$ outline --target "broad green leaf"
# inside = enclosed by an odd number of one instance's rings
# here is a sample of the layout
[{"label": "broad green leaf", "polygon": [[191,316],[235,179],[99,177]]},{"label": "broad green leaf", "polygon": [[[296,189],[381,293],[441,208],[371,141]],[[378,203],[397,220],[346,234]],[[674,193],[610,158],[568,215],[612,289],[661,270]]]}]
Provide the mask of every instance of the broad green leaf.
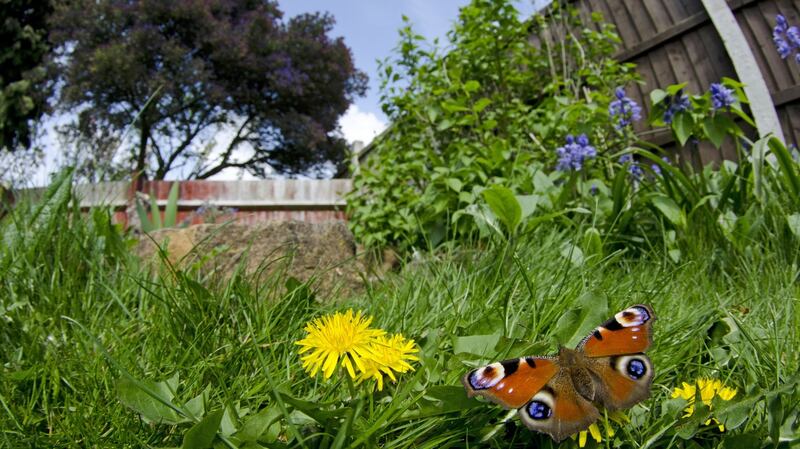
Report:
[{"label": "broad green leaf", "polygon": [[211,447],[220,425],[223,415],[223,410],[219,409],[211,412],[205,417],[186,432],[183,439],[182,449],[205,449]]},{"label": "broad green leaf", "polygon": [[511,190],[503,186],[495,185],[481,192],[488,205],[497,218],[505,225],[507,231],[510,233],[514,232],[522,217],[522,210],[519,203]]},{"label": "broad green leaf", "polygon": [[329,419],[334,418],[340,418],[347,415],[351,407],[341,407],[328,410],[332,404],[324,404],[317,402],[313,402],[301,400],[285,393],[276,392],[285,403],[290,405],[307,417],[318,423],[323,424]]},{"label": "broad green leaf", "polygon": [[598,258],[603,258],[603,248],[601,236],[599,230],[594,227],[590,227],[584,233],[582,247],[584,254],[588,257],[596,256]]},{"label": "broad green leaf", "polygon": [[485,97],[480,99],[473,105],[472,110],[477,113],[478,113],[482,112],[485,108],[491,104],[493,102],[488,98]]},{"label": "broad green leaf", "polygon": [[150,205],[153,227],[154,225],[154,229],[159,229],[163,228],[163,223],[161,219],[161,214],[159,209],[157,196],[151,188],[150,197]]},{"label": "broad green leaf", "polygon": [[464,83],[463,87],[465,91],[469,93],[474,92],[480,89],[480,83],[475,80],[471,80]]},{"label": "broad green leaf", "polygon": [[[761,436],[753,433],[746,433],[744,434],[732,434],[726,435],[722,443],[722,447],[725,449],[757,449],[762,447],[763,439]],[[726,431],[729,426],[726,425]]]},{"label": "broad green leaf", "polygon": [[715,119],[718,117],[706,117],[703,121],[702,125],[705,133],[709,139],[716,148],[720,148],[723,142],[726,135],[726,131],[724,128],[720,127],[718,121]]},{"label": "broad green leaf", "polygon": [[164,219],[164,227],[174,227],[176,223],[178,203],[179,185],[180,183],[176,181],[172,183],[168,197],[167,203],[165,208]]},{"label": "broad green leaf", "polygon": [[441,110],[437,107],[432,105],[430,105],[425,109],[428,119],[431,123],[435,123],[439,115],[440,111]]},{"label": "broad green leaf", "polygon": [[685,82],[679,84],[671,85],[666,88],[666,93],[673,96],[685,88],[688,84],[689,83]]},{"label": "broad green leaf", "polygon": [[685,440],[689,440],[693,438],[701,426],[710,418],[711,414],[709,407],[702,401],[696,401],[694,405],[694,410],[691,416],[682,420],[679,424],[674,427],[676,434],[681,438]]},{"label": "broad green leaf", "polygon": [[565,242],[561,248],[561,255],[569,260],[573,265],[577,267],[583,265],[585,258],[582,249],[578,246],[574,244],[569,242]]},{"label": "broad green leaf", "polygon": [[[783,177],[784,183],[787,189],[792,196],[796,204],[800,199],[800,177],[797,172],[797,164],[784,144],[778,139],[774,137],[768,137],[767,143],[771,151],[776,157],[780,166]],[[756,145],[763,140],[762,138]]]},{"label": "broad green leaf", "polygon": [[154,225],[148,216],[146,211],[144,207],[139,200],[136,200],[136,211],[140,221],[143,233],[149,233],[156,229]]},{"label": "broad green leaf", "polygon": [[549,193],[555,186],[553,180],[543,171],[539,170],[534,173],[533,177],[534,191],[545,194]]},{"label": "broad green leaf", "polygon": [[280,431],[280,419],[282,415],[281,411],[276,407],[269,407],[262,410],[248,418],[244,423],[241,429],[235,435],[243,441],[249,441],[254,442],[260,439],[269,443],[277,441]]},{"label": "broad green leaf", "polygon": [[208,401],[211,389],[210,384],[197,396],[193,398],[186,402],[185,408],[193,417],[198,418],[205,415],[206,412],[205,407]]},{"label": "broad green leaf", "polygon": [[[761,395],[755,394],[746,399],[733,403],[723,404],[715,408],[714,415],[718,420],[724,424],[726,430],[732,430],[737,428],[743,424],[751,415],[756,403],[761,399]],[[721,401],[717,401],[719,404]]]},{"label": "broad green leaf", "polygon": [[667,96],[667,92],[661,89],[653,89],[655,90],[651,91],[650,96],[651,101],[654,105],[659,103],[664,100]]},{"label": "broad green leaf", "polygon": [[685,145],[691,136],[693,129],[693,119],[690,113],[683,111],[675,114],[672,123],[672,128],[681,146]]},{"label": "broad green leaf", "polygon": [[539,199],[539,195],[516,195],[516,198],[520,206],[521,210],[521,217],[522,219],[526,218],[534,213],[537,207]]},{"label": "broad green leaf", "polygon": [[120,402],[137,412],[148,422],[168,424],[172,425],[189,421],[180,415],[170,405],[174,396],[166,382],[138,381],[138,384],[127,378],[121,378],[117,384],[117,391]]},{"label": "broad green leaf", "polygon": [[448,101],[444,101],[440,103],[440,105],[444,111],[451,113],[456,112],[464,112],[470,110],[460,102]]},{"label": "broad green leaf", "polygon": [[795,237],[800,238],[800,214],[796,213],[786,217],[787,223],[790,230]]},{"label": "broad green leaf", "polygon": [[500,340],[500,334],[480,335],[474,335],[458,337],[453,337],[452,345],[454,354],[468,354],[477,355],[486,358],[492,358],[495,354],[495,347]]},{"label": "broad green leaf", "polygon": [[674,225],[679,228],[684,228],[686,225],[686,216],[673,199],[663,195],[655,195],[650,198],[651,204],[658,210]]},{"label": "broad green leaf", "polygon": [[431,398],[442,403],[441,407],[447,411],[451,411],[462,410],[476,407],[481,405],[482,403],[472,398],[466,396],[463,386],[439,385],[428,388],[425,394],[426,398]]},{"label": "broad green leaf", "polygon": [[449,178],[445,181],[448,187],[449,187],[456,192],[460,192],[463,186],[463,184],[459,179],[455,178]]},{"label": "broad green leaf", "polygon": [[437,126],[437,131],[444,131],[452,127],[454,125],[453,124],[452,120],[448,119],[443,119]]},{"label": "broad green leaf", "polygon": [[598,325],[608,319],[608,305],[606,297],[604,295],[590,291],[585,293],[577,300],[575,304],[564,312],[559,319],[556,325],[555,336],[560,344],[570,348],[574,347]]},{"label": "broad green leaf", "polygon": [[782,402],[782,398],[780,393],[774,393],[767,396],[768,426],[770,436],[773,442],[778,441],[780,434],[780,430],[784,417],[784,410]]}]

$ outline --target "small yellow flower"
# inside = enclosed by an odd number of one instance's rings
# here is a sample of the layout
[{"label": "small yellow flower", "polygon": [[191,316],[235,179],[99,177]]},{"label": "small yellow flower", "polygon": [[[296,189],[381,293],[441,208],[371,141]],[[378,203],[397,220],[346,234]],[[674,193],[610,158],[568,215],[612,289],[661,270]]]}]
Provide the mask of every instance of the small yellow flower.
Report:
[{"label": "small yellow flower", "polygon": [[[578,432],[578,434],[572,435],[573,440],[577,439],[579,447],[581,448],[585,447],[589,434],[599,444],[602,440],[602,435],[599,427],[597,423],[592,423],[587,430]],[[623,424],[629,421],[627,417],[623,412],[616,411],[611,413],[608,417],[619,424]],[[615,435],[615,431],[607,419],[604,424],[607,438],[611,438]]]},{"label": "small yellow flower", "polygon": [[[684,417],[688,417],[692,415],[694,411],[694,405],[696,398],[697,388],[700,387],[700,396],[703,403],[711,409],[712,404],[712,400],[715,396],[729,402],[736,394],[738,390],[724,386],[720,380],[716,379],[696,379],[696,385],[691,385],[682,381],[683,388],[675,388],[672,394],[672,398],[684,398],[688,403]],[[719,430],[724,432],[724,425],[715,418],[711,418],[705,422],[706,426],[710,424],[712,420],[719,425]]]},{"label": "small yellow flower", "polygon": [[393,372],[404,373],[415,369],[407,362],[419,360],[414,354],[419,351],[413,340],[404,338],[401,334],[396,334],[390,337],[382,336],[376,337],[370,347],[370,356],[363,359],[365,368],[359,376],[358,381],[362,382],[369,379],[373,379],[376,381],[378,390],[382,392],[383,384],[383,375],[387,376],[394,382],[396,382],[396,378]]},{"label": "small yellow flower", "polygon": [[308,336],[294,343],[301,346],[299,353],[303,354],[312,351],[302,357],[303,367],[313,378],[321,368],[325,379],[330,378],[340,362],[352,378],[356,379],[355,366],[363,373],[366,369],[364,359],[370,356],[370,347],[375,338],[383,336],[385,331],[378,329],[370,329],[372,318],[363,316],[360,311],[354,314],[352,310],[348,310],[345,314],[337,313],[319,318],[307,323],[305,330]]},{"label": "small yellow flower", "polygon": [[589,433],[595,441],[599,443],[602,439],[599,427],[596,422],[589,426],[588,431],[580,431],[578,435],[578,444],[580,448],[586,447],[587,439]]}]

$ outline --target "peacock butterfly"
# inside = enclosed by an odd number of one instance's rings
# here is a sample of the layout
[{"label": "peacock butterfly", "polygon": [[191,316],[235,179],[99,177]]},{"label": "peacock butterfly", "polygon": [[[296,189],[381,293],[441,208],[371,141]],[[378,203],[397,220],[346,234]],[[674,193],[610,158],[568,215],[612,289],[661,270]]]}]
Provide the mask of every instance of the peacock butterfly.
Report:
[{"label": "peacock butterfly", "polygon": [[480,395],[507,408],[516,408],[523,422],[531,429],[548,434],[557,442],[575,433],[586,429],[600,417],[596,403],[611,411],[628,408],[648,397],[654,374],[653,364],[643,352],[652,344],[652,324],[656,316],[649,305],[633,305],[618,313],[594,330],[578,344],[575,350],[561,347],[557,355],[545,357],[525,357],[498,362],[473,370],[465,375],[462,380],[469,397]]}]

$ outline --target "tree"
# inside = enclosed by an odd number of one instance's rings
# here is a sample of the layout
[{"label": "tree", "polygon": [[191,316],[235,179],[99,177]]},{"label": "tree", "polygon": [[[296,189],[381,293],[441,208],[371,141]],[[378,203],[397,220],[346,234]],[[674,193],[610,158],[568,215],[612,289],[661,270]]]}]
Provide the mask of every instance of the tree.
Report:
[{"label": "tree", "polygon": [[0,2],[0,42],[4,43],[0,49],[0,148],[12,151],[30,146],[33,129],[30,123],[40,117],[45,110],[47,94],[48,90],[42,85],[45,73],[43,65],[44,58],[50,48],[47,41],[47,18],[52,9],[51,1],[5,0]]},{"label": "tree", "polygon": [[[355,68],[350,51],[341,38],[328,37],[335,20],[327,14],[302,14],[285,22],[276,2],[265,0],[138,0],[74,0],[55,11],[52,38],[58,50],[54,75],[61,83],[59,106],[78,115],[67,131],[76,140],[96,144],[79,146],[109,155],[109,147],[127,144],[131,150],[121,157],[122,165],[150,178],[161,179],[171,170],[181,168],[188,177],[204,179],[230,167],[241,168],[262,177],[269,168],[291,174],[317,170],[330,160],[340,169],[346,165],[346,143],[336,134],[338,117],[346,110],[355,95],[364,95],[367,77]],[[125,129],[131,125],[134,132],[123,140]],[[111,157],[119,163],[120,155]]]}]

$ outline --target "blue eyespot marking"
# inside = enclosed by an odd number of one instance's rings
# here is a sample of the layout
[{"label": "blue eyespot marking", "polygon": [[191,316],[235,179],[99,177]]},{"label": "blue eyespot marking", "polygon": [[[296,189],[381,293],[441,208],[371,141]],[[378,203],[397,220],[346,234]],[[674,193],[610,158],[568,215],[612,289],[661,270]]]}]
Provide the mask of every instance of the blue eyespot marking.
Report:
[{"label": "blue eyespot marking", "polygon": [[642,307],[635,307],[635,308],[640,314],[640,318],[643,323],[649,321],[651,317],[650,316],[646,308]]},{"label": "blue eyespot marking", "polygon": [[552,415],[552,409],[546,404],[540,401],[531,401],[528,406],[528,413],[531,418],[535,420],[544,420],[550,418]]},{"label": "blue eyespot marking", "polygon": [[632,359],[628,362],[627,369],[627,373],[632,379],[637,380],[641,378],[646,374],[647,370],[646,366],[642,360],[638,359]]}]

